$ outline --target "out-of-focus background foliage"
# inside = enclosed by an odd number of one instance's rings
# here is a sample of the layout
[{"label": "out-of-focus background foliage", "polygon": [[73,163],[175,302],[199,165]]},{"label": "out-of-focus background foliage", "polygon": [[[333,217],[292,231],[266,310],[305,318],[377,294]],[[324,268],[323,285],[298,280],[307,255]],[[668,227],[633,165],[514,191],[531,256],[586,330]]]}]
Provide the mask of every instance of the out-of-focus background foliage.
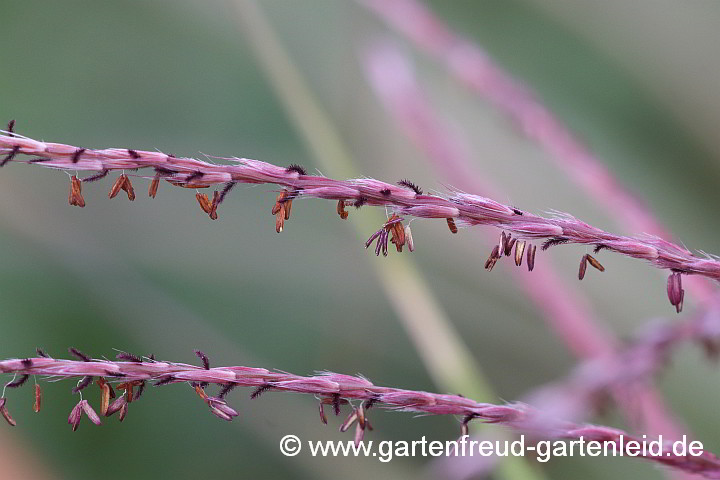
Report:
[{"label": "out-of-focus background foliage", "polygon": [[[86,209],[68,207],[66,174],[13,163],[0,171],[0,357],[28,356],[37,345],[60,357],[73,345],[98,358],[121,349],[175,361],[194,362],[193,348],[205,350],[214,364],[245,364],[306,374],[320,369],[363,374],[379,384],[438,391],[377,279],[372,263],[386,261],[363,249],[364,238],[349,226],[369,211],[352,212],[347,223],[337,219],[332,203],[299,200],[282,235],[274,233],[272,186],[240,186],[231,193],[214,223],[198,209],[193,192],[163,184],[155,201],[144,196],[147,183],[136,181],[137,201],[106,198],[111,179],[85,186]],[[129,147],[185,155],[245,156],[280,164],[298,163],[322,170],[261,68],[239,20],[244,4],[227,1],[5,1],[0,2],[0,117],[16,119],[19,134],[88,147]],[[499,63],[526,82],[689,247],[720,253],[715,207],[719,203],[720,152],[716,126],[720,123],[720,4],[712,1],[655,1],[485,0],[429,3],[436,13],[460,33],[484,46]],[[271,392],[251,403],[244,389],[229,396],[242,415],[229,425],[212,416],[192,391],[179,385],[148,391],[121,426],[114,418],[98,429],[85,422],[74,435],[64,421],[73,404],[68,381],[44,385],[46,400],[42,414],[32,414],[30,389],[9,392],[9,405],[19,425],[15,430],[0,424],[0,443],[13,461],[39,478],[185,478],[259,476],[266,478],[365,478],[370,474],[408,478],[422,472],[428,458],[397,459],[386,466],[373,459],[284,458],[276,444],[288,432],[306,439],[349,439],[319,422],[313,398]],[[445,70],[352,1],[262,1],[261,9],[349,150],[357,173],[391,181],[407,176],[431,190],[448,183],[393,122],[368,86],[358,54],[378,37],[399,42],[416,63],[421,84],[441,114],[471,143],[476,175],[493,177],[509,203],[538,214],[556,208],[612,231],[628,233],[581,191],[501,114],[455,82]],[[507,261],[489,274],[481,265],[490,248],[485,237],[467,229],[452,237],[443,222],[418,221],[412,224],[417,250],[410,258],[493,385],[497,401],[510,400],[568,372],[575,360],[511,280]],[[605,254],[605,274],[593,273],[566,295],[583,294],[607,327],[623,338],[652,318],[672,315],[664,291],[665,277],[641,262]],[[679,351],[657,384],[678,416],[710,450],[720,451],[720,373],[694,346]],[[452,439],[459,433],[457,420],[377,411],[370,440]],[[632,459],[556,459],[544,467],[549,478],[663,478],[657,468]],[[570,246],[538,256],[536,268],[551,260],[572,281],[583,248]],[[624,426],[613,411],[595,421]],[[0,465],[0,477],[13,470]]]}]

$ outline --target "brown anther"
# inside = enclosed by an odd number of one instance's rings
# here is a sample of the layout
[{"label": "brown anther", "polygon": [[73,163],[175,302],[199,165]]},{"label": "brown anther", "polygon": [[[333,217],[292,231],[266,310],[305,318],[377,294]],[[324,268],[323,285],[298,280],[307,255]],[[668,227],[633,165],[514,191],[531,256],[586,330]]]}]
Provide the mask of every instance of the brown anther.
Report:
[{"label": "brown anther", "polygon": [[288,192],[285,190],[281,191],[276,198],[276,202],[273,207],[272,214],[276,216],[276,232],[281,233],[284,227],[284,221],[289,219],[290,214],[289,210],[291,207],[291,200],[288,199]]},{"label": "brown anther", "polygon": [[415,248],[414,249],[414,244],[411,230],[409,225],[406,225],[404,229],[405,237],[408,248],[410,252],[413,252]]},{"label": "brown anther", "polygon": [[211,219],[215,220],[218,218],[217,213],[217,208],[219,204],[220,200],[219,200],[221,195],[219,191],[214,191],[213,194],[213,198],[210,209],[209,216]]},{"label": "brown anther", "polygon": [[356,426],[354,438],[354,443],[357,448],[363,440],[365,432],[365,428],[358,423]]},{"label": "brown anther", "polygon": [[400,222],[398,222],[391,227],[392,237],[391,242],[395,244],[398,252],[402,252],[402,248],[406,242],[405,236],[405,232],[404,228]]},{"label": "brown anther", "polygon": [[342,200],[338,200],[337,207],[337,212],[339,216],[343,219],[347,219],[349,214],[345,209],[345,202]]},{"label": "brown anther", "polygon": [[402,248],[406,242],[405,234],[405,230],[402,224],[402,218],[394,213],[386,223],[384,227],[388,232],[392,234],[391,243],[395,244],[398,252],[402,252]]},{"label": "brown anther", "polygon": [[586,253],[581,259],[578,276],[579,280],[583,280],[584,277],[586,272],[587,264],[587,259],[588,255]]},{"label": "brown anther", "polygon": [[323,402],[319,402],[319,412],[320,418],[322,423],[327,425],[328,421],[324,410],[324,406]]},{"label": "brown anther", "polygon": [[499,250],[500,252],[504,252],[506,250],[508,241],[509,241],[510,237],[503,231],[501,234],[499,244]]},{"label": "brown anther", "polygon": [[594,268],[595,268],[601,272],[605,272],[605,269],[595,258],[588,254],[587,256],[586,254],[587,260]]},{"label": "brown anther", "polygon": [[283,231],[285,219],[285,210],[283,205],[279,205],[281,206],[276,214],[276,231],[277,233],[281,233]]},{"label": "brown anther", "polygon": [[680,313],[682,311],[684,300],[684,289],[680,291],[680,299],[677,305],[676,306],[676,313]]},{"label": "brown anther", "polygon": [[205,213],[210,214],[211,210],[211,205],[207,195],[206,194],[196,193],[196,198],[201,208]]},{"label": "brown anther", "polygon": [[39,384],[35,384],[34,387],[34,398],[35,398],[33,406],[33,411],[36,413],[40,412],[42,404],[42,390]]},{"label": "brown anther", "polygon": [[116,180],[112,186],[110,191],[108,195],[110,199],[114,198],[119,192],[123,187],[125,182],[125,178],[126,178],[125,174],[121,174]]},{"label": "brown anther", "polygon": [[357,419],[359,427],[361,427],[364,431],[366,422],[365,416],[365,412],[364,408],[362,404],[360,404],[360,405],[357,409]]},{"label": "brown anther", "polygon": [[458,231],[457,227],[453,218],[447,218],[446,221],[451,233],[456,234],[457,234]]},{"label": "brown anther", "polygon": [[335,415],[339,415],[341,405],[349,404],[349,401],[341,397],[337,394],[335,394],[331,397],[325,397],[320,400],[321,405],[332,405]]},{"label": "brown anther", "polygon": [[271,212],[274,216],[275,215],[282,209],[285,202],[287,198],[287,191],[283,191],[278,194],[278,196],[277,194],[276,201]]},{"label": "brown anther", "polygon": [[500,257],[500,253],[498,244],[497,246],[496,244],[485,264],[485,268],[489,271],[491,271],[494,267],[497,261]]},{"label": "brown anther", "polygon": [[515,244],[515,262],[516,266],[521,266],[522,264],[524,252],[526,245],[526,241],[517,241]]},{"label": "brown anther", "polygon": [[348,430],[357,419],[358,413],[357,414],[357,409],[353,409],[353,410],[350,414],[341,425],[339,430],[340,432],[344,432]]},{"label": "brown anther", "polygon": [[69,204],[75,206],[81,207],[81,208],[85,206],[85,202],[81,192],[82,192],[82,183],[74,174],[71,178],[71,187],[69,197]]},{"label": "brown anther", "polygon": [[668,298],[670,302],[673,306],[677,305],[679,298],[679,289],[677,286],[677,280],[676,278],[677,272],[674,272],[669,275],[667,282],[667,292]]},{"label": "brown anther", "polygon": [[124,182],[121,187],[127,194],[127,196],[130,201],[134,201],[135,197],[134,189],[133,188],[130,180],[128,176],[126,174]]},{"label": "brown anther", "polygon": [[135,381],[126,382],[118,384],[117,388],[126,392],[127,399],[127,403],[131,403],[133,400],[133,388],[142,384],[142,380],[133,380]]},{"label": "brown anther", "polygon": [[401,221],[398,221],[393,227],[394,238],[396,239],[396,244],[403,245],[406,243],[404,226],[403,226]]},{"label": "brown anther", "polygon": [[102,391],[101,398],[101,415],[106,416],[107,414],[110,398],[110,394],[111,390],[110,386],[106,380],[101,377],[96,380],[96,384],[100,387]]},{"label": "brown anther", "polygon": [[528,271],[533,271],[534,267],[535,258],[536,250],[537,247],[534,245],[528,245],[527,252],[527,261]]},{"label": "brown anther", "polygon": [[118,385],[117,386],[118,389],[126,392],[126,399],[127,403],[128,403],[132,402],[133,398],[133,386],[130,381],[126,383],[122,383]]},{"label": "brown anther", "polygon": [[149,197],[154,198],[155,198],[158,190],[159,184],[159,180],[160,182],[159,176],[155,176],[151,182],[149,188],[148,193]]},{"label": "brown anther", "polygon": [[284,213],[285,211],[284,218],[285,220],[289,220],[291,212],[292,206],[292,199],[287,199],[289,200],[286,200],[283,206],[284,206]]},{"label": "brown anther", "polygon": [[126,403],[121,406],[119,413],[119,421],[122,422],[123,422],[127,414],[128,408],[128,404]]},{"label": "brown anther", "polygon": [[512,252],[512,250],[516,243],[517,239],[515,238],[511,238],[509,233],[508,235],[508,241],[505,248],[504,252],[503,252],[505,256],[510,256]]},{"label": "brown anther", "polygon": [[195,392],[205,401],[207,402],[208,400],[208,396],[204,390],[200,385],[195,385],[194,388]]},{"label": "brown anther", "polygon": [[4,417],[8,424],[12,426],[16,426],[16,421],[13,419],[5,405],[5,398],[2,398],[0,404],[1,402],[0,409],[0,413]]},{"label": "brown anther", "polygon": [[672,272],[668,278],[667,289],[668,297],[672,305],[676,307],[676,311],[678,314],[682,310],[682,306],[684,298],[684,290],[682,287],[682,277],[680,272]]}]

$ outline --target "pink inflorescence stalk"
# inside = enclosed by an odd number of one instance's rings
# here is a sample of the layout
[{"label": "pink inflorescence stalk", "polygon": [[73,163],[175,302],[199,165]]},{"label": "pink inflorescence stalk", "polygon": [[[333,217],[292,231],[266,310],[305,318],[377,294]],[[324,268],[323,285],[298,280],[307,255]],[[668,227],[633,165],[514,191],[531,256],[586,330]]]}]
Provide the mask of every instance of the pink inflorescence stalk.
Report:
[{"label": "pink inflorescence stalk", "polygon": [[[477,402],[459,395],[449,395],[377,386],[364,377],[325,372],[311,376],[300,376],[283,372],[273,372],[263,368],[239,366],[211,367],[209,359],[203,352],[194,351],[201,361],[201,366],[155,360],[153,356],[141,357],[124,352],[117,355],[118,362],[93,358],[71,347],[70,352],[77,360],[54,359],[38,349],[38,357],[0,361],[0,373],[15,374],[14,379],[5,388],[20,388],[27,380],[29,375],[40,375],[52,378],[80,378],[72,393],[79,393],[96,382],[102,392],[100,415],[82,398],[71,411],[68,422],[75,432],[84,413],[95,425],[102,425],[101,416],[108,417],[118,412],[121,422],[125,417],[130,403],[139,397],[147,382],[154,382],[155,386],[183,383],[189,384],[216,416],[229,421],[239,414],[224,401],[227,393],[235,387],[255,387],[250,398],[256,398],[266,391],[294,392],[315,395],[318,399],[321,422],[327,423],[324,407],[331,406],[335,414],[339,415],[343,405],[350,405],[351,412],[339,428],[344,432],[355,423],[355,443],[363,441],[365,430],[372,430],[367,411],[374,406],[400,411],[439,415],[456,415],[462,417],[462,434],[467,435],[467,424],[473,420],[506,425],[518,431],[530,433],[535,438],[592,440],[627,446],[629,442],[641,439],[614,428],[544,418],[541,412],[524,403],[512,403],[501,405]],[[711,478],[720,478],[720,459],[708,451],[696,456],[674,454],[668,442],[657,457],[645,451],[636,456]],[[4,395],[0,400],[0,410],[10,425],[16,425],[6,407],[7,399]],[[205,393],[211,383],[221,388],[215,397]],[[36,384],[36,412],[40,388]],[[124,390],[117,396],[115,390]]]},{"label": "pink inflorescence stalk", "polygon": [[[196,194],[204,211],[212,218],[217,218],[217,208],[235,183],[274,184],[284,187],[278,196],[272,212],[276,217],[276,231],[282,231],[285,220],[289,219],[293,199],[302,197],[334,200],[338,202],[338,214],[344,219],[347,215],[345,206],[371,205],[388,207],[396,217],[373,236],[380,242],[376,252],[386,254],[388,238],[391,232],[399,252],[408,238],[400,234],[403,216],[445,219],[451,231],[456,233],[458,225],[490,225],[508,232],[507,241],[493,250],[487,264],[489,270],[503,254],[509,255],[514,245],[515,264],[520,265],[525,253],[530,267],[534,266],[535,248],[529,242],[542,241],[542,249],[565,243],[594,245],[596,252],[604,249],[647,261],[659,268],[671,270],[676,276],[672,281],[679,286],[679,274],[694,274],[720,281],[720,261],[710,257],[702,258],[682,247],[657,237],[646,235],[631,237],[612,234],[587,224],[567,214],[557,214],[552,217],[542,217],[487,198],[458,191],[450,191],[446,196],[425,194],[417,186],[405,180],[392,184],[368,178],[341,180],[306,174],[303,168],[296,165],[282,167],[256,160],[240,158],[229,158],[234,164],[217,164],[155,152],[118,148],[97,150],[34,140],[7,131],[0,135],[0,165],[19,161],[67,171],[83,171],[100,172],[83,179],[72,177],[69,201],[72,205],[83,206],[82,185],[114,170],[129,171],[143,169],[153,170],[150,196],[156,195],[159,179],[165,180],[173,185],[199,189],[222,184],[222,189],[214,193],[212,202],[204,195]],[[110,193],[111,198],[123,189],[131,200],[135,198],[129,175],[122,173],[115,182]],[[581,263],[581,279],[588,263],[602,271],[602,266],[591,255],[585,255]],[[671,303],[679,310],[682,303],[672,289]],[[19,160],[19,154],[35,157],[28,160]]]}]

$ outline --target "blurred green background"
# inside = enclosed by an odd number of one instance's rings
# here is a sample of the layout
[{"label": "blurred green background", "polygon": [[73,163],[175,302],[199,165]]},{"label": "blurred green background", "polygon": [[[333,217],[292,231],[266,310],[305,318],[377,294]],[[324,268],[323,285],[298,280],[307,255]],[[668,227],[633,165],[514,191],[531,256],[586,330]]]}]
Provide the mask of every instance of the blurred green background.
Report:
[{"label": "blurred green background", "polygon": [[[145,197],[146,182],[136,181],[137,201],[106,198],[111,179],[85,186],[86,209],[67,206],[68,179],[64,173],[12,163],[0,172],[0,357],[26,357],[39,345],[58,358],[72,345],[94,356],[114,356],[114,348],[179,362],[196,363],[192,349],[205,350],[214,364],[243,364],[306,374],[319,370],[364,374],[378,384],[442,392],[433,381],[377,277],[373,263],[386,261],[363,249],[364,238],[350,224],[372,216],[370,209],[352,211],[348,222],[339,221],[330,202],[298,201],[282,235],[276,235],[270,210],[275,195],[271,186],[238,186],[226,200],[215,223],[200,211],[191,191],[163,184],[155,201]],[[17,131],[30,137],[92,148],[127,147],[190,156],[207,155],[251,157],[282,165],[299,163],[327,174],[261,68],[240,18],[247,5],[240,1],[4,1],[0,1],[0,118],[17,119]],[[690,248],[720,253],[714,207],[719,201],[720,56],[720,4],[714,1],[438,0],[429,5],[458,32],[482,44],[498,62],[528,84]],[[19,425],[15,430],[0,424],[0,443],[7,454],[0,478],[17,467],[28,478],[182,478],[260,476],[265,478],[414,477],[425,471],[429,459],[405,457],[384,465],[373,459],[284,458],[276,444],[288,432],[306,439],[349,439],[336,431],[339,420],[326,427],[318,421],[313,398],[269,392],[251,403],[246,390],[236,389],[228,398],[242,415],[229,425],[212,416],[191,390],[180,385],[150,390],[121,426],[114,418],[98,429],[85,421],[74,435],[64,420],[75,402],[69,393],[71,382],[43,383],[46,400],[42,414],[32,414],[30,388],[9,392],[8,404]],[[601,228],[629,234],[579,189],[500,113],[455,82],[445,70],[352,1],[262,1],[261,10],[349,150],[357,174],[389,181],[408,176],[427,189],[441,190],[448,183],[392,121],[365,80],[358,54],[376,38],[394,39],[414,58],[422,84],[439,110],[471,144],[477,175],[492,177],[511,203],[531,212],[567,211]],[[410,258],[495,389],[493,401],[512,400],[568,372],[576,361],[546,325],[534,305],[515,289],[506,261],[489,274],[481,267],[491,245],[470,228],[451,238],[443,222],[413,222],[416,251]],[[639,261],[605,255],[606,274],[592,274],[566,295],[584,295],[608,329],[625,338],[651,318],[671,316],[663,275]],[[679,417],[711,451],[720,452],[719,372],[693,345],[680,350],[657,383]],[[457,420],[374,411],[372,440],[452,439],[459,433]],[[629,459],[556,459],[543,467],[549,478],[663,478],[664,473],[649,464]],[[583,247],[568,246],[538,256],[537,269],[550,260],[572,281]],[[613,411],[594,421],[624,426]]]}]

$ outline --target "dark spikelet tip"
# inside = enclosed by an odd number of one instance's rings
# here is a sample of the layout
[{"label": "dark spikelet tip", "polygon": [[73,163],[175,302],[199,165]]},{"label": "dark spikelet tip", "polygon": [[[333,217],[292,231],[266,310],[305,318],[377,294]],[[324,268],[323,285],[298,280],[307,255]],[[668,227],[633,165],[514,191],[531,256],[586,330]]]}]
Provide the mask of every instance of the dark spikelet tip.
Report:
[{"label": "dark spikelet tip", "polygon": [[90,385],[92,383],[93,377],[91,376],[86,376],[81,379],[81,380],[76,386],[72,388],[72,393],[74,394],[79,392]]},{"label": "dark spikelet tip", "polygon": [[140,156],[135,150],[129,149],[127,151],[131,158],[136,159],[140,158]]},{"label": "dark spikelet tip", "polygon": [[38,347],[37,349],[36,347],[36,352],[39,357],[48,358],[50,358],[48,354],[42,349]]},{"label": "dark spikelet tip", "polygon": [[341,411],[340,406],[341,402],[341,398],[339,394],[334,394],[333,397],[332,402],[334,413],[337,417],[339,415]]},{"label": "dark spikelet tip", "polygon": [[4,166],[14,158],[20,150],[20,146],[14,146],[11,150],[0,162],[0,167]]},{"label": "dark spikelet tip", "polygon": [[89,362],[92,361],[91,357],[90,357],[77,349],[71,346],[68,350],[70,354],[76,357],[85,362]]},{"label": "dark spikelet tip", "polygon": [[397,185],[407,188],[414,191],[417,195],[422,195],[423,191],[421,188],[414,183],[407,179],[404,179],[397,182]]},{"label": "dark spikelet tip", "polygon": [[300,175],[307,175],[306,169],[302,166],[298,164],[291,164],[286,168],[286,172],[294,172],[299,174]]},{"label": "dark spikelet tip", "polygon": [[238,385],[234,383],[229,383],[224,385],[218,395],[218,398],[223,399],[227,396],[229,392],[233,390]]},{"label": "dark spikelet tip", "polygon": [[375,404],[378,400],[377,397],[374,397],[369,399],[364,402],[364,409],[367,410],[371,409]]},{"label": "dark spikelet tip", "polygon": [[549,239],[544,242],[541,247],[541,250],[545,251],[546,250],[553,246],[564,244],[569,242],[569,239],[561,237],[556,237]]},{"label": "dark spikelet tip", "polygon": [[162,386],[171,383],[174,379],[175,378],[171,375],[168,376],[163,378],[157,381],[152,385],[156,387],[158,386]]},{"label": "dark spikelet tip", "polygon": [[195,355],[199,358],[200,358],[203,364],[203,367],[207,370],[211,369],[210,368],[210,364],[209,359],[206,354],[199,350],[194,350]]},{"label": "dark spikelet tip", "polygon": [[264,384],[256,388],[252,393],[250,397],[251,399],[255,399],[262,395],[264,393],[272,388],[272,385],[268,384]]},{"label": "dark spikelet tip", "polygon": [[605,249],[609,248],[605,245],[603,244],[598,244],[594,247],[593,252],[594,253],[598,254],[597,253],[604,249]]},{"label": "dark spikelet tip", "polygon": [[24,358],[26,359],[22,359],[21,363],[22,363],[23,368],[31,368],[33,363],[31,359],[29,358]]},{"label": "dark spikelet tip", "polygon": [[101,179],[105,177],[109,174],[109,170],[108,169],[104,169],[98,173],[82,179],[82,182],[88,183],[89,182],[94,182]]},{"label": "dark spikelet tip", "polygon": [[116,359],[121,360],[129,361],[133,362],[142,363],[142,359],[139,357],[130,353],[126,352],[121,352],[116,355]]},{"label": "dark spikelet tip", "polygon": [[7,128],[7,132],[12,135],[9,136],[13,137],[15,136],[11,134],[14,132],[15,123],[16,123],[15,119],[11,119],[8,123]]},{"label": "dark spikelet tip", "polygon": [[73,154],[73,155],[71,160],[73,164],[78,163],[82,154],[87,150],[84,148],[78,148]]},{"label": "dark spikelet tip", "polygon": [[146,384],[145,380],[144,382],[143,380],[138,387],[138,388],[134,395],[134,401],[136,401],[140,398],[144,391]]},{"label": "dark spikelet tip", "polygon": [[383,189],[381,190],[380,191],[381,195],[387,197],[391,195],[391,190],[389,189]]},{"label": "dark spikelet tip", "polygon": [[354,203],[355,208],[358,209],[360,208],[367,203],[368,200],[367,197],[361,196],[357,198]]},{"label": "dark spikelet tip", "polygon": [[217,202],[218,205],[223,202],[226,196],[232,189],[237,183],[238,182],[228,182],[221,191]]},{"label": "dark spikelet tip", "polygon": [[25,384],[30,376],[27,374],[23,374],[18,378],[10,382],[5,385],[6,388],[18,388]]}]

